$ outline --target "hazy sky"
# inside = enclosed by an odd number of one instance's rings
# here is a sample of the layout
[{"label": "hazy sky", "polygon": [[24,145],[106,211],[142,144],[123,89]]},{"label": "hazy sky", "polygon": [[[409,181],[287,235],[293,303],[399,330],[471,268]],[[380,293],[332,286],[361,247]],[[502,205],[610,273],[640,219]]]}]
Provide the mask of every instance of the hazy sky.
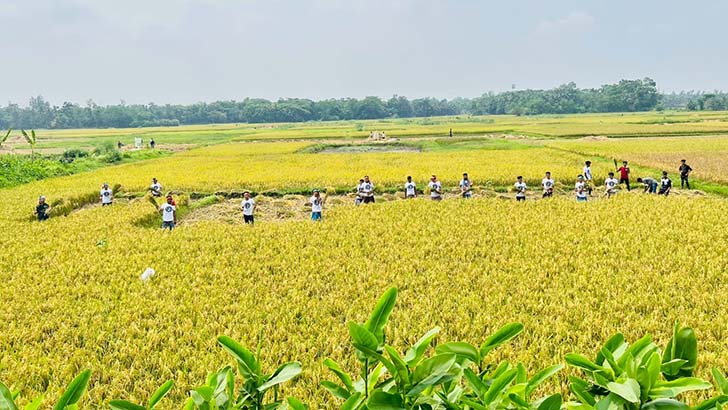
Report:
[{"label": "hazy sky", "polygon": [[574,0],[43,0],[0,0],[0,48],[4,60],[0,66],[0,105],[12,101],[25,103],[30,96],[41,94],[55,104],[93,100],[100,103],[130,102],[185,103],[223,99],[298,97],[314,98],[406,95],[410,97],[472,97],[486,92],[520,88],[550,88],[573,80],[579,87],[592,87],[626,78],[653,77],[661,90],[728,89],[728,1]]}]

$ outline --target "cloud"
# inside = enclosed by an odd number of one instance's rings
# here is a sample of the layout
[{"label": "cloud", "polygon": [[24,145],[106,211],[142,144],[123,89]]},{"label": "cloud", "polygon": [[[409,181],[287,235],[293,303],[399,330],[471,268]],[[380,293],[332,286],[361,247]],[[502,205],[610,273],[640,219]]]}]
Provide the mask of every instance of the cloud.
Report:
[{"label": "cloud", "polygon": [[534,31],[534,36],[559,36],[567,34],[572,34],[579,33],[591,30],[596,25],[596,20],[590,13],[577,11],[578,12],[573,12],[566,16],[555,20],[543,20],[539,22]]}]

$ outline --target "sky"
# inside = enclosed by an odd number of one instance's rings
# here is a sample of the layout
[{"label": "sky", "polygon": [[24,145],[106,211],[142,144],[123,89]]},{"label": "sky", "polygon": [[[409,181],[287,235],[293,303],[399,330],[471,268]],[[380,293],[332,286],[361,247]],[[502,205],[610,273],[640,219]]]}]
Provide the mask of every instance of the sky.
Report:
[{"label": "sky", "polygon": [[652,77],[662,91],[728,89],[728,0],[606,0],[157,0],[0,0],[0,47],[5,61],[0,66],[0,104],[10,101],[25,104],[31,96],[41,95],[58,106],[65,101],[84,103],[90,99],[100,104],[131,103],[187,103],[255,97],[273,99],[295,97],[315,99],[402,95],[412,98],[432,96],[437,98],[470,97],[512,89],[550,88],[572,81],[584,89],[624,79]]}]

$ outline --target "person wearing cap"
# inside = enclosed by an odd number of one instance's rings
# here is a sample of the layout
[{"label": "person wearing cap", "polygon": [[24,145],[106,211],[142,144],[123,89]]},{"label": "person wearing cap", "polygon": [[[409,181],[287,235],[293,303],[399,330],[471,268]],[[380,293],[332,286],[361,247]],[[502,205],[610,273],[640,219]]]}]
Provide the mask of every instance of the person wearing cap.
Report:
[{"label": "person wearing cap", "polygon": [[629,179],[630,170],[628,166],[628,162],[627,161],[623,161],[623,163],[622,167],[618,168],[617,171],[620,172],[620,176],[619,183],[620,184],[624,183],[625,184],[628,191],[631,191]]},{"label": "person wearing cap", "polygon": [[256,207],[255,201],[251,197],[250,191],[244,191],[244,198],[241,204],[244,219],[244,223],[254,225],[254,214]]},{"label": "person wearing cap", "polygon": [[516,201],[518,202],[527,200],[526,199],[526,194],[527,186],[523,179],[523,176],[518,175],[520,176],[517,176],[517,180],[514,184],[514,187],[516,191]]},{"label": "person wearing cap", "polygon": [[364,182],[362,188],[362,193],[363,203],[375,203],[374,190],[374,185],[367,174],[364,178]]},{"label": "person wearing cap", "polygon": [[689,175],[691,171],[692,173],[692,168],[687,164],[685,159],[681,159],[681,164],[679,168],[681,183],[681,188],[685,188],[690,189],[689,179]]},{"label": "person wearing cap", "polygon": [[584,175],[578,175],[577,180],[575,184],[575,190],[577,202],[587,202],[588,190],[585,181]]},{"label": "person wearing cap", "polygon": [[108,206],[112,205],[113,199],[113,193],[112,189],[109,188],[109,184],[108,183],[104,183],[101,190],[100,191],[100,195],[101,205],[104,206]]},{"label": "person wearing cap", "polygon": [[39,196],[38,204],[35,209],[34,215],[37,215],[37,219],[39,222],[47,220],[49,217],[50,206],[46,201],[46,196]]},{"label": "person wearing cap", "polygon": [[152,178],[152,183],[149,188],[152,195],[153,196],[157,197],[161,197],[162,195],[162,185],[158,182],[157,178]]},{"label": "person wearing cap", "polygon": [[312,196],[309,201],[310,201],[312,211],[311,218],[312,221],[322,221],[322,215],[324,200],[321,196],[319,190],[315,189]]},{"label": "person wearing cap", "polygon": [[166,203],[161,206],[159,211],[162,215],[162,224],[161,229],[169,228],[170,232],[173,228],[174,229],[177,221],[176,216],[176,207],[172,196],[168,195],[166,198]]},{"label": "person wearing cap", "polygon": [[637,182],[643,184],[644,186],[644,193],[648,193],[652,194],[657,193],[658,181],[653,178],[649,177],[644,177],[646,178],[637,178]]},{"label": "person wearing cap", "polygon": [[472,185],[471,181],[470,181],[467,173],[463,173],[463,175],[462,179],[459,184],[461,192],[461,196],[464,198],[471,198],[472,196]]},{"label": "person wearing cap", "polygon": [[430,196],[431,200],[439,201],[442,200],[442,185],[435,175],[432,175],[428,186],[430,189]]},{"label": "person wearing cap", "polygon": [[411,176],[407,176],[407,181],[404,186],[405,190],[405,198],[409,199],[416,198],[417,195],[416,190],[416,184],[412,181],[412,177]]},{"label": "person wearing cap", "polygon": [[663,195],[668,196],[671,190],[672,186],[672,182],[668,175],[667,171],[663,171],[662,173],[662,177],[660,183],[660,188],[658,194],[659,195]]}]

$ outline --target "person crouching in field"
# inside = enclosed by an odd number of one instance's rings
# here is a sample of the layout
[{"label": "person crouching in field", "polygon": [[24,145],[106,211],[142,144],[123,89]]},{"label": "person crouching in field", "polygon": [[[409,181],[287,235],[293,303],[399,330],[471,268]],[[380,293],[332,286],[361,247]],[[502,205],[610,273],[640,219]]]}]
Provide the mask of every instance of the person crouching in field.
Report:
[{"label": "person crouching in field", "polygon": [[672,186],[672,182],[668,175],[667,171],[663,171],[662,176],[662,178],[660,184],[660,189],[658,193],[658,195],[663,195],[668,196],[671,190]]},{"label": "person crouching in field", "polygon": [[654,178],[648,177],[644,177],[646,178],[637,178],[637,182],[643,184],[644,186],[644,191],[642,192],[652,194],[657,193],[658,182]]},{"label": "person crouching in field", "polygon": [[412,177],[411,176],[407,176],[407,181],[404,186],[405,190],[405,198],[407,199],[416,198],[416,184],[412,181]]},{"label": "person crouching in field", "polygon": [[692,173],[692,168],[687,164],[685,159],[682,159],[681,162],[679,169],[681,181],[681,188],[685,188],[690,189],[689,179],[689,175],[691,171]]},{"label": "person crouching in field", "polygon": [[172,196],[169,194],[166,198],[166,203],[161,206],[159,211],[162,215],[162,222],[161,229],[169,228],[170,232],[173,228],[174,230],[177,220],[176,215],[176,207]]},{"label": "person crouching in field", "polygon": [[442,185],[435,175],[432,175],[430,183],[428,185],[430,189],[430,196],[431,200],[439,201],[442,200]]},{"label": "person crouching in field", "polygon": [[113,192],[109,187],[108,183],[104,183],[101,190],[100,191],[100,195],[101,205],[104,206],[108,206],[112,205],[113,199]]},{"label": "person crouching in field", "polygon": [[250,191],[244,191],[244,198],[241,204],[244,219],[244,223],[254,225],[254,214],[256,207],[255,201],[251,197]]},{"label": "person crouching in field", "polygon": [[619,185],[619,181],[615,178],[614,177],[614,172],[609,172],[608,177],[605,181],[605,194],[606,194],[608,198],[610,198],[617,193],[617,186]]},{"label": "person crouching in field", "polygon": [[577,202],[586,202],[587,200],[588,190],[583,175],[578,175],[577,180],[575,184],[575,190]]},{"label": "person crouching in field", "polygon": [[35,209],[34,214],[39,222],[49,219],[49,215],[50,207],[46,200],[45,196],[39,196],[38,204]]},{"label": "person crouching in field", "polygon": [[322,214],[324,202],[324,199],[322,198],[318,189],[313,190],[313,195],[310,199],[310,202],[312,211],[311,218],[312,221],[322,221]]},{"label": "person crouching in field", "polygon": [[363,194],[362,194],[364,187],[364,180],[363,178],[359,180],[359,184],[357,185],[355,189],[357,193],[356,196],[355,201],[355,205],[358,205],[357,206],[361,204],[363,200]]},{"label": "person crouching in field", "polygon": [[526,194],[527,186],[525,182],[523,181],[523,177],[521,176],[517,176],[517,180],[514,185],[514,187],[516,191],[516,201],[518,202],[527,200],[526,199]]},{"label": "person crouching in field", "polygon": [[467,199],[472,197],[472,184],[469,178],[467,173],[463,173],[463,176],[461,182],[460,180],[460,185],[461,195],[462,197]]},{"label": "person crouching in field", "polygon": [[542,182],[543,193],[542,198],[548,198],[553,196],[555,181],[551,178],[551,174],[550,172],[546,172]]}]

